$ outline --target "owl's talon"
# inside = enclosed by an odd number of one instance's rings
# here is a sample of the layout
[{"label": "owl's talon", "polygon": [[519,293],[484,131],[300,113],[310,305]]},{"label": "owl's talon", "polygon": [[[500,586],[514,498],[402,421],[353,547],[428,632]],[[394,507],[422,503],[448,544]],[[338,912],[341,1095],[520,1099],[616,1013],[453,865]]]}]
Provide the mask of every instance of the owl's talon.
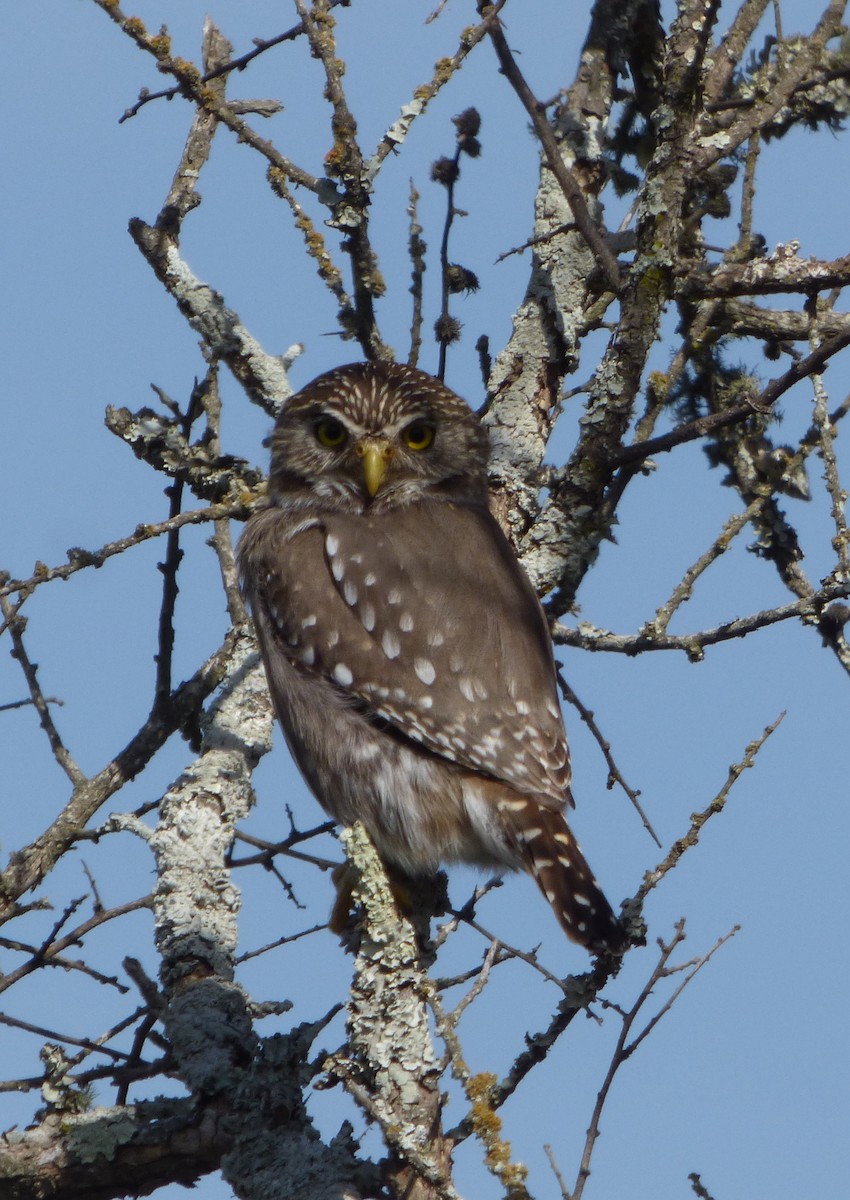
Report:
[{"label": "owl's talon", "polygon": [[[411,877],[392,865],[384,863],[384,869],[394,903],[401,914],[413,925],[420,953],[429,961],[434,957],[430,939],[430,919],[448,911],[447,880],[445,873],[440,872]],[[332,870],[332,878],[337,894],[329,917],[328,928],[339,937],[349,949],[355,946],[352,937],[357,925],[357,907],[353,901],[356,884],[356,870],[346,861]]]},{"label": "owl's talon", "polygon": [[337,935],[342,936],[351,922],[353,909],[353,896],[354,874],[349,863],[345,862],[336,866],[332,872],[332,881],[336,891],[336,895],[329,918],[328,925],[330,931]]},{"label": "owl's talon", "polygon": [[[329,918],[328,927],[334,933],[341,936],[347,931],[355,915],[354,891],[356,886],[356,872],[349,862],[345,862],[336,866],[332,872],[332,880],[337,893]],[[385,865],[387,879],[394,902],[400,911],[407,917],[412,913],[413,905],[407,881],[393,870]]]}]

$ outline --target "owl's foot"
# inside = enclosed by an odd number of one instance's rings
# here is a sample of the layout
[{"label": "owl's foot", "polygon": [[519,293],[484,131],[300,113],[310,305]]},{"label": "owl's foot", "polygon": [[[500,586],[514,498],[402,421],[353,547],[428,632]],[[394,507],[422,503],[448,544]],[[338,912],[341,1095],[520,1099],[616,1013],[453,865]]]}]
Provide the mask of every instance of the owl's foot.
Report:
[{"label": "owl's foot", "polygon": [[[402,914],[413,924],[421,948],[429,941],[430,919],[447,911],[447,878],[444,872],[415,876],[408,875],[391,865],[383,864],[394,902]],[[336,891],[336,898],[332,908],[328,924],[331,931],[347,941],[355,921],[354,893],[356,882],[356,872],[349,862],[344,862],[333,869],[332,878]]]}]

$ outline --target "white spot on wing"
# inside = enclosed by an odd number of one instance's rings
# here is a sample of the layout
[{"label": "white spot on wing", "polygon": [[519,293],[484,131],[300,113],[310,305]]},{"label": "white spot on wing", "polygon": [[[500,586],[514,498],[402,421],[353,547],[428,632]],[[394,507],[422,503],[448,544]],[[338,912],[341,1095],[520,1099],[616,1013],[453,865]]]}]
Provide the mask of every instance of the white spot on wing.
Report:
[{"label": "white spot on wing", "polygon": [[417,657],[414,662],[414,669],[417,676],[424,684],[429,685],[433,683],[436,676],[436,671],[431,661],[422,657]]},{"label": "white spot on wing", "polygon": [[399,627],[404,632],[412,632],[414,625],[412,614],[408,612],[403,612],[399,619]]},{"label": "white spot on wing", "polygon": [[458,682],[458,686],[461,693],[468,702],[473,703],[475,699],[475,693],[473,687],[472,681],[463,676]]},{"label": "white spot on wing", "polygon": [[400,644],[398,636],[393,631],[385,630],[382,636],[381,642],[384,652],[388,658],[393,659],[399,656],[400,650]]},{"label": "white spot on wing", "polygon": [[513,811],[517,812],[525,810],[529,803],[526,799],[515,800],[503,799],[498,801],[497,806],[500,811]]},{"label": "white spot on wing", "polygon": [[328,533],[325,540],[325,544],[327,552],[330,557],[334,557],[339,552],[339,541],[336,535]]},{"label": "white spot on wing", "polygon": [[364,603],[360,610],[360,619],[365,629],[369,632],[373,632],[376,622],[376,614],[374,606],[369,603]]},{"label": "white spot on wing", "polygon": [[336,682],[343,686],[350,686],[353,681],[353,674],[350,668],[345,663],[337,663],[333,669],[332,675]]},{"label": "white spot on wing", "polygon": [[343,587],[343,592],[346,602],[351,606],[357,603],[358,591],[356,586],[351,580],[345,580]]}]

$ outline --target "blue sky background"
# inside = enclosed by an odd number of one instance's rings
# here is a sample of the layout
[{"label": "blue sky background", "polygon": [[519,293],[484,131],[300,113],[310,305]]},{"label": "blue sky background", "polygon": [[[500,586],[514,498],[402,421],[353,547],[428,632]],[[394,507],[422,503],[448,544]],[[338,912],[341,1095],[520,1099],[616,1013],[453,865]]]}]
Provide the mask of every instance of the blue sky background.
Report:
[{"label": "blue sky background", "polygon": [[[848,817],[847,680],[814,632],[789,623],[711,650],[696,667],[678,656],[560,653],[569,681],[596,717],[667,847],[714,796],[747,744],[785,709],[788,716],[701,842],[649,901],[650,938],[670,936],[675,920],[687,916],[686,958],[704,952],[737,922],[743,929],[704,970],[619,1076],[603,1120],[588,1195],[672,1200],[690,1194],[687,1174],[697,1170],[716,1199],[837,1194],[850,1170],[846,940]],[[0,566],[26,576],[37,559],[56,565],[74,544],[93,549],[167,513],[162,480],[102,426],[106,405],[155,406],[152,381],[182,403],[203,367],[196,340],[125,231],[131,215],[154,219],[177,164],[192,112],[182,100],[152,103],[125,125],[117,119],[142,88],[164,85],[147,60],[91,2],[53,3],[5,12],[6,65],[0,79],[7,171],[0,197],[2,296]],[[443,194],[427,177],[431,160],[454,149],[451,116],[474,102],[482,111],[482,157],[465,165],[456,202],[471,215],[455,225],[451,256],[479,273],[482,290],[457,304],[465,339],[450,354],[447,381],[476,405],[481,393],[474,343],[486,331],[494,353],[504,344],[528,274],[527,257],[495,258],[528,236],[537,177],[535,144],[486,43],[439,97],[380,177],[371,224],[390,289],[378,312],[384,336],[405,356],[409,318],[406,202],[411,176],[422,195],[420,217],[434,257],[441,232]],[[27,603],[27,640],[64,737],[83,768],[94,773],[130,738],[150,708],[163,545],[146,543],[105,566],[44,587]],[[264,184],[264,163],[221,130],[199,188],[205,202],[185,224],[181,251],[198,275],[218,288],[269,353],[305,343],[291,376],[295,387],[357,353],[335,337],[335,306],[302,253],[287,211]],[[627,634],[643,625],[739,504],[696,447],[659,458],[655,474],[634,481],[621,509],[617,544],[607,544],[578,596],[584,620]],[[347,90],[369,150],[473,16],[473,5],[451,0],[439,21],[423,24],[434,3],[357,0],[338,16]],[[540,1199],[559,1194],[541,1147],[550,1142],[567,1181],[573,1180],[592,1104],[618,1030],[610,1014],[602,1024],[583,1020],[504,1109],[505,1129]],[[799,238],[803,256],[846,254],[847,139],[795,133],[768,148],[760,166],[755,225],[771,245]],[[605,791],[606,765],[576,715],[568,712],[579,806],[574,826],[612,900],[620,901],[661,857],[621,793]],[[299,43],[276,49],[230,83],[233,96],[280,96],[286,111],[259,128],[297,162],[317,174],[331,141],[319,68]],[[0,714],[2,853],[36,837],[67,800],[68,788],[29,709]],[[503,1072],[556,1006],[557,993],[516,964],[503,967],[460,1028],[473,1069]],[[352,964],[328,934],[246,964],[241,977],[258,999],[291,997],[295,1020],[314,1018],[345,994]],[[572,81],[589,5],[515,0],[505,11],[510,39],[537,95],[548,98]],[[0,998],[0,1010],[81,1036],[106,1029],[128,1003],[77,975],[41,973]],[[217,646],[227,624],[217,569],[204,528],[185,531],[175,676],[184,678]],[[746,534],[699,586],[671,629],[696,629],[790,600],[769,565],[746,552]],[[296,866],[289,873],[305,911],[296,910],[268,875],[240,872],[243,950],[325,919],[332,892],[327,878]],[[241,53],[296,20],[284,5],[138,2],[133,9],[153,28],[166,21],[180,53],[197,58],[203,14],[208,8]],[[152,864],[143,844],[122,837],[67,858],[45,889],[57,908],[88,891],[84,860],[110,905],[149,890]],[[583,952],[566,944],[531,882],[512,878],[481,908],[481,921],[515,945],[542,944],[541,959],[559,975],[585,968]],[[285,799],[304,828],[320,817],[279,743],[256,772],[258,807],[248,827],[271,839],[286,831]],[[831,529],[818,460],[812,461],[813,503],[783,503],[800,530],[810,579],[832,569]],[[269,420],[224,376],[224,449],[265,465]],[[149,916],[143,913],[94,934],[86,957],[111,973],[129,951],[155,969]],[[176,739],[114,804],[119,812],[158,797],[191,757]],[[0,1027],[2,1074],[37,1074],[39,1040]],[[458,1153],[458,1189],[485,1200],[500,1193],[469,1143]],[[653,948],[631,955],[610,996],[628,1006],[651,969]],[[782,402],[789,442],[811,423],[811,390],[802,385]],[[461,932],[438,969],[446,975],[481,958],[482,940]],[[0,1129],[30,1119],[32,1099],[0,1094]],[[0,657],[0,704],[24,696],[18,666]],[[344,1111],[335,1093],[314,1102],[322,1130],[335,1130]],[[786,32],[813,21],[810,0],[782,4]],[[57,912],[15,924],[10,936],[43,938]],[[848,393],[846,361],[826,373],[832,408]],[[580,399],[567,406],[552,457],[569,446]],[[427,327],[437,314],[436,256],[426,276]],[[213,1176],[196,1189],[203,1200],[224,1200],[230,1189]],[[460,901],[477,881],[473,872],[456,871],[450,891]],[[576,378],[588,378],[601,343],[590,343]],[[420,366],[434,369],[437,349],[426,346]],[[325,1033],[328,1049],[341,1039],[339,1022]],[[751,354],[765,380],[775,367]],[[20,960],[0,948],[2,970]]]}]

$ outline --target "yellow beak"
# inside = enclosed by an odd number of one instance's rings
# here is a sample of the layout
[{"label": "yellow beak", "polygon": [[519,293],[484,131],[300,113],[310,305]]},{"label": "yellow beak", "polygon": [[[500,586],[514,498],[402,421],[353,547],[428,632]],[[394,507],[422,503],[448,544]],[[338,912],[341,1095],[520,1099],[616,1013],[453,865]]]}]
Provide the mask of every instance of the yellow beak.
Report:
[{"label": "yellow beak", "polygon": [[370,497],[374,497],[378,491],[385,477],[392,453],[392,447],[385,441],[381,439],[365,439],[356,446],[357,454],[363,459],[364,479],[367,491]]}]

